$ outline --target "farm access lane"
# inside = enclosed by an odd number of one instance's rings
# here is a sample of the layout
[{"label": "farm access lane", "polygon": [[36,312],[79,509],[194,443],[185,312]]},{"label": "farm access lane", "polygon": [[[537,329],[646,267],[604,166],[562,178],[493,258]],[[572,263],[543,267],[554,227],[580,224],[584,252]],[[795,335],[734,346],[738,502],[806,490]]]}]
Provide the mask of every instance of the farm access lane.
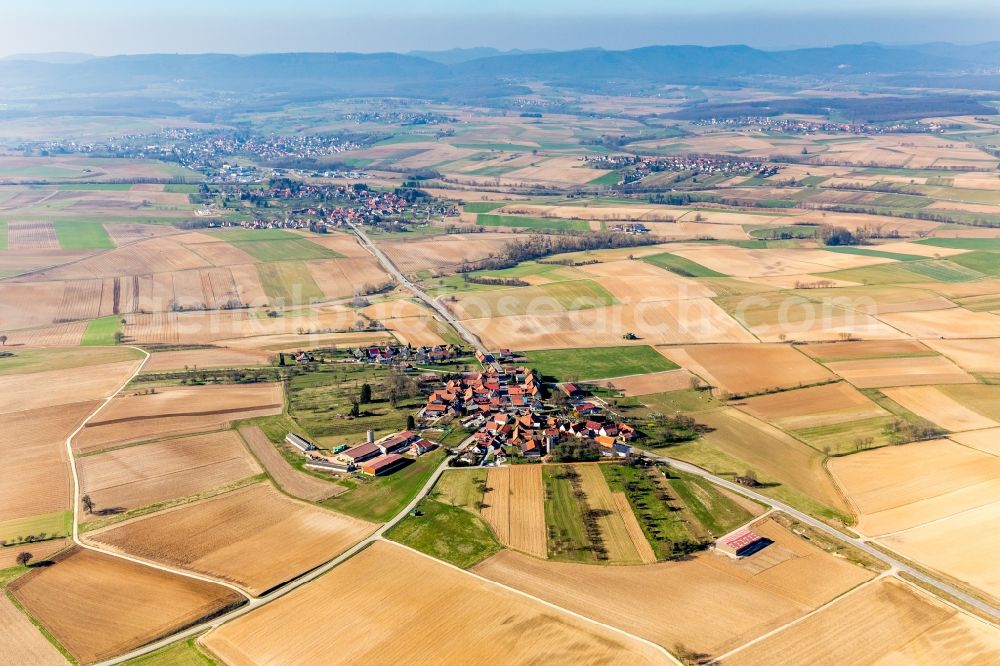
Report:
[{"label": "farm access lane", "polygon": [[[404,287],[424,302],[442,317],[456,330],[463,339],[476,349],[484,354],[489,353],[480,340],[470,331],[439,301],[428,294],[411,282],[367,235],[364,231],[352,223],[347,223],[358,238],[361,245],[376,258],[391,276]],[[494,363],[494,369],[500,370],[499,363]]]},{"label": "farm access lane", "polygon": [[641,451],[642,455],[651,460],[666,464],[677,470],[700,477],[714,484],[755,500],[791,516],[804,523],[854,547],[879,560],[890,567],[890,573],[904,572],[926,584],[971,606],[1000,622],[1000,609],[993,606],[907,564],[869,545],[866,539],[860,539],[848,536],[823,522],[784,503],[717,476],[695,465],[679,460],[654,454],[647,451]]},{"label": "farm access lane", "polygon": [[[181,640],[193,637],[246,614],[257,608],[273,601],[318,578],[351,558],[376,541],[382,539],[385,533],[408,515],[427,495],[447,468],[453,456],[444,458],[415,497],[398,513],[371,534],[335,558],[276,589],[260,597],[252,598],[242,606],[218,617],[175,633],[124,654],[99,663],[94,666],[111,666],[148,654]],[[473,439],[470,437],[460,445],[464,446]],[[141,564],[151,565],[147,562],[140,561]]]}]

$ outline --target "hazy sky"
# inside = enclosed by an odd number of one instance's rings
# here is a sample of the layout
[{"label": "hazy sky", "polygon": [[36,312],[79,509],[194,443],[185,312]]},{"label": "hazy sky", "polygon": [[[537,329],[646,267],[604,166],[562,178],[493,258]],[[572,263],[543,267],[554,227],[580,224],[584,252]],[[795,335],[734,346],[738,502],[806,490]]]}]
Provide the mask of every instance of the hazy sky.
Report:
[{"label": "hazy sky", "polygon": [[567,49],[595,46],[619,49],[655,44],[720,44],[743,43],[762,48],[780,48],[874,41],[896,44],[928,41],[981,42],[1000,38],[1000,2],[993,0],[508,0],[502,2],[478,0],[281,0],[42,0],[28,1],[0,0],[0,19],[5,29],[0,54],[76,51],[101,55],[147,52],[383,51],[433,50],[478,46]]}]

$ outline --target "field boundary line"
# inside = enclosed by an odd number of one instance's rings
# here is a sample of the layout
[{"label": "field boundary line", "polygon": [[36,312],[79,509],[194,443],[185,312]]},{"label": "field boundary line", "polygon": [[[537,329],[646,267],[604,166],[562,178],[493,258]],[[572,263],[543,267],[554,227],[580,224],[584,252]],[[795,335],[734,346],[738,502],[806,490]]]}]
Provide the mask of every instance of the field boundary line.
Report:
[{"label": "field boundary line", "polygon": [[208,577],[176,569],[157,563],[149,562],[129,555],[104,550],[80,538],[78,516],[81,494],[81,486],[72,444],[73,440],[88,424],[96,416],[139,374],[150,357],[150,353],[136,346],[126,346],[126,348],[135,349],[144,355],[133,372],[84,419],[71,434],[66,437],[65,442],[73,485],[72,502],[72,521],[71,540],[79,547],[141,565],[204,582],[221,585],[237,593],[247,601],[252,600],[251,596],[235,585]]},{"label": "field boundary line", "polygon": [[[939,517],[929,521],[920,524],[875,536],[865,537],[870,540],[878,542],[881,539],[894,536],[931,525],[960,516],[967,513],[981,509],[994,504],[1000,503],[1000,500],[995,499],[980,505],[967,508],[948,515]],[[992,480],[986,480],[967,488],[973,488],[990,482]],[[912,502],[902,506],[904,507],[914,503]],[[930,499],[933,499],[941,496],[936,496]]]},{"label": "field boundary line", "polygon": [[711,663],[718,663],[756,644],[782,632],[798,624],[836,604],[846,598],[873,584],[878,582],[884,578],[895,577],[889,572],[884,572],[835,597],[796,619],[779,626],[713,659]]},{"label": "field boundary line", "polygon": [[452,564],[436,558],[399,542],[383,539],[389,543],[406,549],[423,557],[489,584],[532,600],[548,607],[622,635],[652,648],[667,658],[669,662],[678,666],[684,666],[681,662],[662,646],[642,637],[630,633],[625,630],[589,617],[572,610],[568,609],[526,592],[480,575],[472,571],[458,567]]}]

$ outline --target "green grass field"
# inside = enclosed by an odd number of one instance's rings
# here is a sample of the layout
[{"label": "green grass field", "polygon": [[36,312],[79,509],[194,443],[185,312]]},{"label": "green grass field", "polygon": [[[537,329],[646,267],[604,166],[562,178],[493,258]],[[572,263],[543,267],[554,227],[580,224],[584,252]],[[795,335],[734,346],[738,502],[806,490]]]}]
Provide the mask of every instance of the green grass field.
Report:
[{"label": "green grass field", "polygon": [[920,244],[952,249],[976,250],[987,251],[1000,251],[1000,238],[931,238],[915,241]]},{"label": "green grass field", "polygon": [[64,536],[70,533],[72,513],[68,511],[55,512],[0,522],[0,540],[5,541],[19,540],[30,535],[40,536],[44,533],[45,537]]},{"label": "green grass field", "polygon": [[15,356],[0,358],[0,376],[11,374],[27,374],[55,370],[61,370],[129,360],[139,360],[142,356],[140,351],[127,347],[114,347],[97,349],[65,348],[25,349],[12,350]]},{"label": "green grass field", "polygon": [[624,465],[600,465],[601,470],[612,492],[624,492],[639,523],[658,560],[670,558],[674,543],[689,542],[697,539],[691,514],[675,494],[667,493],[668,483],[656,469],[641,468]]},{"label": "green grass field", "polygon": [[115,335],[122,328],[120,315],[114,315],[89,321],[80,343],[84,346],[107,345],[112,345],[116,344]]},{"label": "green grass field", "polygon": [[672,470],[669,484],[706,530],[715,538],[722,536],[751,520],[753,516],[750,512],[727,497],[715,486],[703,478]]},{"label": "green grass field", "polygon": [[872,446],[879,446],[890,443],[890,439],[883,431],[883,427],[894,420],[892,416],[877,416],[871,418],[797,429],[791,431],[795,436],[817,450],[834,455],[850,453],[855,450],[855,439],[860,438],[872,438]]},{"label": "green grass field", "polygon": [[812,226],[799,225],[777,226],[751,227],[748,232],[751,238],[762,240],[779,240],[790,236],[792,238],[816,238],[817,228]]},{"label": "green grass field", "polygon": [[196,184],[166,184],[164,187],[164,192],[173,193],[194,194],[200,192],[200,186]]},{"label": "green grass field", "polygon": [[5,220],[0,220],[0,251],[7,250],[8,248],[8,222]]},{"label": "green grass field", "polygon": [[217,662],[202,651],[196,643],[196,636],[172,644],[148,654],[123,662],[123,666],[217,666]]},{"label": "green grass field", "polygon": [[386,534],[389,539],[404,544],[429,555],[463,568],[469,568],[499,551],[501,546],[489,526],[475,514],[464,509],[433,499],[425,499],[417,506],[416,515],[409,515]]},{"label": "green grass field", "polygon": [[542,476],[546,500],[544,505],[546,526],[548,535],[548,552],[550,559],[581,562],[594,562],[596,557],[590,545],[582,516],[580,503],[574,495],[573,486],[566,472],[572,468],[567,465],[553,466],[547,465],[542,468]]},{"label": "green grass field", "polygon": [[297,261],[285,261],[283,262],[257,264],[257,271],[264,290],[270,299],[288,305],[299,305],[326,298],[315,281],[305,264]]},{"label": "green grass field", "polygon": [[591,380],[664,371],[678,369],[677,365],[665,358],[650,346],[623,346],[557,350],[542,350],[526,352],[526,363],[544,376],[554,378],[559,381],[580,380]]},{"label": "green grass field", "polygon": [[493,202],[481,201],[479,202],[470,202],[463,205],[464,212],[476,214],[488,213],[504,206],[510,202]]},{"label": "green grass field", "polygon": [[61,249],[113,249],[115,245],[103,225],[97,222],[84,222],[60,220],[54,220],[54,226]]},{"label": "green grass field", "polygon": [[980,251],[973,251],[967,253],[953,256],[948,259],[949,262],[960,265],[965,268],[985,275],[996,276],[1000,276],[1000,253],[996,252]]},{"label": "green grass field", "polygon": [[522,216],[510,216],[484,213],[477,215],[477,224],[481,226],[528,228],[544,230],[548,229],[586,231],[590,230],[590,222],[583,220],[572,220],[549,218],[551,219]]},{"label": "green grass field", "polygon": [[642,257],[642,261],[685,277],[729,277],[724,274],[712,270],[688,259],[668,253],[663,253],[649,256]]},{"label": "green grass field", "polygon": [[610,292],[594,280],[584,279],[542,285],[538,287],[567,310],[576,310],[613,305],[618,302]]},{"label": "green grass field", "polygon": [[424,455],[408,466],[386,476],[355,481],[355,487],[340,495],[325,501],[324,504],[338,511],[372,522],[384,522],[398,513],[406,504],[412,500],[444,458],[446,452],[442,449]]},{"label": "green grass field", "polygon": [[437,482],[432,493],[431,497],[445,503],[478,513],[478,503],[482,500],[487,477],[487,470],[482,468],[456,468],[447,470]]},{"label": "green grass field", "polygon": [[250,241],[228,241],[233,245],[261,262],[292,261],[323,259],[342,258],[343,255],[301,237],[294,237],[290,239],[265,239]]},{"label": "green grass field", "polygon": [[589,185],[606,186],[612,186],[616,185],[621,181],[622,177],[617,171],[613,171],[602,175],[586,183]]},{"label": "green grass field", "polygon": [[897,264],[883,264],[818,274],[823,277],[844,280],[866,284],[890,284],[921,283],[929,280],[948,283],[969,281],[983,277],[983,274],[947,260],[925,260],[919,261],[909,261]]}]

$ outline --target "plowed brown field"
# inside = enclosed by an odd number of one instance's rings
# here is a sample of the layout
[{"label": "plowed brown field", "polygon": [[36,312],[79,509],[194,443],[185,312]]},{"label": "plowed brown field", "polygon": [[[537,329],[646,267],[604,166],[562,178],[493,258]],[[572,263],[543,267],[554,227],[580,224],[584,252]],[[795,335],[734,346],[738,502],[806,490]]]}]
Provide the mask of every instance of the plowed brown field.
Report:
[{"label": "plowed brown field", "polygon": [[112,657],[188,626],[239,603],[243,599],[238,594],[221,586],[175,575],[88,550],[76,549],[60,557],[54,565],[36,569],[10,584],[11,594],[81,663],[89,663]]},{"label": "plowed brown field", "polygon": [[[378,542],[319,579],[254,612],[220,627],[201,639],[210,650],[232,666],[271,664],[298,666],[317,664],[399,663],[453,665],[476,663],[508,663],[566,665],[613,663],[643,664],[664,663],[665,657],[654,648],[559,611],[391,543]],[[337,636],[357,638],[337,642],[336,649],[331,649],[330,627],[336,627]]]},{"label": "plowed brown field", "polygon": [[541,558],[547,557],[547,548],[544,509],[544,491],[541,478],[541,468],[536,465],[518,465],[490,469],[487,477],[487,491],[482,499],[486,506],[482,510],[483,518],[490,524],[503,544]]},{"label": "plowed brown field", "polygon": [[261,483],[207,500],[172,509],[93,533],[92,538],[102,544],[147,559],[185,568],[234,583],[258,595],[329,560],[361,539],[375,529],[375,525],[290,499],[268,483]]}]

